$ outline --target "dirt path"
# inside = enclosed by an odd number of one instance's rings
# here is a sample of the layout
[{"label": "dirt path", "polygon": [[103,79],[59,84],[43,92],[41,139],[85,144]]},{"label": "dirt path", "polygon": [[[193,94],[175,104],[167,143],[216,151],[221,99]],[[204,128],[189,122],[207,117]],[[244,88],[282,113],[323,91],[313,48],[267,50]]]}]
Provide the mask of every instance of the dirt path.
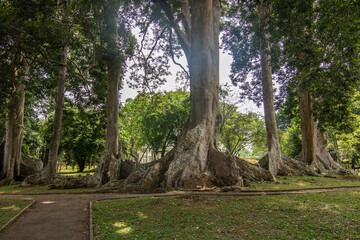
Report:
[{"label": "dirt path", "polygon": [[[40,240],[50,239],[61,240],[85,240],[89,239],[89,201],[118,198],[127,198],[151,196],[165,196],[183,194],[185,193],[169,193],[167,194],[78,194],[58,194],[36,195],[0,195],[0,197],[13,198],[20,198],[24,199],[35,200],[34,204],[18,218],[7,227],[0,233],[0,239],[5,240],[21,240],[25,239]],[[221,196],[225,195],[240,196],[291,194],[317,193],[324,192],[346,190],[360,190],[360,187],[353,187],[349,188],[314,189],[304,190],[274,191],[263,191],[228,193],[194,193],[197,194],[216,195]]]}]

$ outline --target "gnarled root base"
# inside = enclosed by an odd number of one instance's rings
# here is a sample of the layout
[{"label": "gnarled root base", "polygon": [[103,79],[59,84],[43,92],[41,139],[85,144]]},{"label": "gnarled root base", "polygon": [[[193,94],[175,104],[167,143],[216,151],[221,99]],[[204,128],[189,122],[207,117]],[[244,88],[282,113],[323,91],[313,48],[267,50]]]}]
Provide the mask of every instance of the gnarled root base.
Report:
[{"label": "gnarled root base", "polygon": [[[57,180],[51,183],[51,188],[56,189],[66,189],[83,188],[94,187],[99,185],[99,177],[95,174],[96,175],[77,176],[79,177],[67,176],[57,176]],[[121,162],[120,170],[118,170],[119,180],[113,182],[109,182],[102,186],[106,187],[111,186],[122,186],[123,181],[127,178],[134,169],[135,163],[132,161],[126,160]],[[43,185],[48,183],[46,179],[47,175],[47,167],[40,172],[36,174],[32,175],[25,179],[22,185]]]},{"label": "gnarled root base", "polygon": [[[175,148],[158,161],[143,165],[133,171],[124,183],[124,191],[129,192],[161,192],[175,188],[175,189],[179,188],[192,189],[201,187],[222,187],[235,185],[239,187],[244,186],[248,186],[249,181],[274,181],[274,179],[270,172],[244,160],[229,156],[212,148],[209,149],[208,154],[207,163],[203,172],[196,172],[188,178],[186,179],[181,178],[182,174],[177,174],[175,175],[169,174],[169,166],[173,161],[177,161],[175,158],[176,148]],[[174,183],[181,183],[181,185],[174,185]],[[169,175],[174,176],[173,178],[169,178]]]},{"label": "gnarled root base", "polygon": [[85,188],[96,187],[98,184],[98,179],[93,176],[89,175],[85,175],[87,176],[80,176],[76,177],[70,176],[58,177],[56,184],[51,185],[51,188],[54,189],[68,189],[81,188]]},{"label": "gnarled root base", "polygon": [[26,177],[41,171],[43,168],[43,164],[41,160],[32,158],[25,153],[24,150],[22,150],[20,172],[22,179],[25,179]]},{"label": "gnarled root base", "polygon": [[[321,174],[326,175],[351,175],[355,173],[346,169],[338,163],[334,161],[331,157],[324,158],[323,156],[316,155],[317,162],[308,166],[302,158],[303,154],[301,154],[293,159],[286,156],[282,154],[282,163],[278,172],[278,175],[283,176],[306,176],[304,175],[313,176],[320,176]],[[261,160],[260,158],[259,165],[263,168],[268,169],[268,157],[266,154]]]},{"label": "gnarled root base", "polygon": [[[290,158],[282,154],[281,157],[281,165],[279,166],[278,175],[283,176],[302,176],[306,175],[313,176],[319,176],[319,174],[313,168],[309,166],[303,161],[301,161],[295,158],[295,159]],[[269,167],[268,155],[267,154],[262,158],[258,162],[260,166],[261,167],[265,169],[268,169]]]},{"label": "gnarled root base", "polygon": [[[22,184],[23,185],[43,185],[48,183],[48,178],[47,180],[48,172],[48,168],[46,165],[46,167],[41,170],[41,171],[31,175],[25,178]],[[55,179],[54,182],[56,181]]]},{"label": "gnarled root base", "polygon": [[[20,162],[20,176],[17,176],[15,180],[22,180],[34,174],[38,174],[43,168],[43,163],[39,160],[31,157],[26,154],[22,148],[22,152]],[[4,178],[4,179],[0,181],[0,185],[10,185],[13,181],[13,179],[8,179]],[[1,175],[0,177],[1,180]],[[1,174],[1,170],[0,173]]]},{"label": "gnarled root base", "polygon": [[322,158],[321,156],[317,155],[316,158],[316,163],[314,167],[321,173],[325,175],[358,175],[352,170],[345,169],[342,165],[336,162],[331,158]]}]

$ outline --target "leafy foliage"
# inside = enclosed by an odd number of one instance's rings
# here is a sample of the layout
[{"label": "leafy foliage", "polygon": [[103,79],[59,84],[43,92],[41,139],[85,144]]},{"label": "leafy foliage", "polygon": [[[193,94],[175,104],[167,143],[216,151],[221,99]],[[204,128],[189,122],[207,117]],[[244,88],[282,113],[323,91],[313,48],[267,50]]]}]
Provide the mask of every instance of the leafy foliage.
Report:
[{"label": "leafy foliage", "polygon": [[167,147],[176,145],[177,138],[188,117],[190,108],[189,94],[185,92],[177,91],[173,92],[168,92],[164,94],[158,93],[147,94],[147,93],[140,94],[133,100],[129,100],[120,111],[120,136],[125,154],[138,160],[137,151],[141,148],[148,147],[153,151],[155,159],[159,152],[162,156],[165,154]]},{"label": "leafy foliage", "polygon": [[[314,113],[322,128],[331,127],[340,131],[350,130],[354,119],[351,115],[353,107],[353,98],[356,91],[359,79],[359,28],[358,17],[360,9],[356,1],[331,1],[325,0],[313,2],[305,0],[296,2],[292,1],[288,2],[275,1],[274,10],[283,39],[283,51],[288,77],[283,83],[283,89],[287,90],[288,99],[295,99],[294,95],[299,87],[311,93],[313,97]],[[295,100],[286,102],[294,108],[298,104]]]},{"label": "leafy foliage", "polygon": [[260,155],[259,157],[267,151],[266,142],[266,133],[265,126],[264,122],[258,114],[254,113],[242,114],[238,113],[235,108],[230,117],[227,119],[222,128],[220,139],[220,141],[225,147],[227,152],[232,155],[240,157],[242,151],[246,149],[251,150],[256,153]]},{"label": "leafy foliage", "polygon": [[75,161],[79,167],[79,171],[83,170],[86,163],[93,162],[100,159],[99,153],[103,150],[104,146],[105,127],[103,118],[104,118],[103,112],[92,109],[85,109],[68,102],[65,104],[64,111],[62,137],[60,148],[64,155],[67,164],[73,165],[70,161]]},{"label": "leafy foliage", "polygon": [[[230,51],[233,57],[233,62],[231,66],[231,73],[230,77],[234,85],[239,87],[242,91],[240,97],[252,100],[259,105],[262,101],[261,73],[260,58],[260,48],[261,36],[259,24],[259,19],[257,11],[257,1],[246,0],[244,1],[228,1],[230,2],[224,9],[224,14],[223,27],[224,33],[222,37],[224,48]],[[283,74],[281,67],[280,57],[281,49],[280,39],[281,37],[276,27],[275,20],[271,18],[269,31],[271,35],[271,61],[272,69],[278,78]]]}]

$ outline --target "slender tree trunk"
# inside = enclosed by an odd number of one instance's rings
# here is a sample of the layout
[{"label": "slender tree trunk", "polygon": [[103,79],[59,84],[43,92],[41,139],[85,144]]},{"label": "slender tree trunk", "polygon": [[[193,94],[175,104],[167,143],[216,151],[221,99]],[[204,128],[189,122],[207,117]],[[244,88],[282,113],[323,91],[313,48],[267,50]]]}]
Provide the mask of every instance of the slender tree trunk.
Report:
[{"label": "slender tree trunk", "polygon": [[299,92],[299,102],[301,121],[302,143],[302,152],[304,161],[309,165],[310,165],[316,161],[315,156],[315,149],[314,128],[314,124],[312,104],[311,96],[309,92],[304,90],[300,87]]},{"label": "slender tree trunk", "polygon": [[333,143],[334,145],[335,157],[335,161],[339,163],[340,163],[340,156],[339,151],[337,138],[335,133],[334,135]]},{"label": "slender tree trunk", "polygon": [[105,19],[106,27],[104,34],[106,34],[105,39],[109,53],[112,52],[107,56],[107,76],[108,80],[107,87],[107,97],[106,101],[107,109],[107,123],[106,146],[100,162],[100,185],[104,184],[110,181],[115,181],[120,179],[121,154],[119,152],[118,127],[119,93],[119,86],[121,71],[121,64],[120,56],[118,56],[117,45],[117,14],[119,7],[118,1],[110,1],[105,7],[104,15]]},{"label": "slender tree trunk", "polygon": [[20,176],[20,165],[22,144],[23,134],[23,126],[24,116],[25,86],[24,82],[27,75],[29,71],[29,67],[26,61],[23,57],[21,53],[18,53],[15,60],[18,65],[14,71],[15,87],[13,94],[9,101],[9,111],[6,117],[6,130],[4,156],[4,164],[3,171],[5,178],[2,182],[6,184],[11,182],[16,177]]},{"label": "slender tree trunk", "polygon": [[65,46],[62,51],[61,56],[61,63],[62,65],[59,70],[58,77],[58,83],[55,114],[53,125],[52,136],[50,144],[48,164],[47,166],[48,170],[47,176],[47,180],[49,183],[53,182],[56,178],[57,161],[58,155],[58,151],[60,143],[61,131],[61,125],[64,102],[65,83],[67,68],[67,60],[68,48],[69,47]]},{"label": "slender tree trunk", "polygon": [[269,24],[270,18],[271,4],[264,1],[260,1],[258,8],[258,14],[260,25],[261,37],[262,37],[260,45],[261,64],[262,78],[263,102],[264,106],[265,120],[267,134],[268,156],[268,168],[271,173],[276,176],[280,167],[281,163],[281,154],[278,134],[275,113],[273,90],[272,75],[270,48],[269,33]]},{"label": "slender tree trunk", "polygon": [[[5,140],[3,141],[1,142],[0,147],[0,180],[4,178],[4,170],[3,172],[4,164],[4,156],[5,144]],[[5,135],[4,138],[5,139]]]}]

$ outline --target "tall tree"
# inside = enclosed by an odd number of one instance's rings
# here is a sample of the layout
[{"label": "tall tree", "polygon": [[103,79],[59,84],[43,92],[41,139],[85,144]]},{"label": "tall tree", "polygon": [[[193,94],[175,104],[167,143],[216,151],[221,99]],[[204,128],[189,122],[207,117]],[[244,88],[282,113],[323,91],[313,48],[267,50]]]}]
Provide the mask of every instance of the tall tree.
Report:
[{"label": "tall tree", "polygon": [[191,108],[189,118],[178,140],[177,146],[164,157],[159,164],[152,167],[147,173],[135,172],[129,176],[126,182],[128,186],[132,184],[139,184],[139,179],[134,177],[138,173],[144,175],[140,184],[146,190],[153,190],[158,187],[167,188],[192,188],[198,186],[244,184],[242,176],[271,180],[271,174],[264,170],[258,169],[243,162],[238,164],[236,160],[217,151],[219,129],[222,119],[219,109],[219,34],[220,12],[221,8],[219,0],[189,1],[185,0],[177,1],[154,0],[155,3],[159,4],[176,34],[187,59],[190,71],[190,102]]},{"label": "tall tree", "polygon": [[61,59],[60,61],[62,65],[60,66],[58,76],[58,83],[56,101],[55,115],[53,125],[52,137],[51,139],[49,153],[48,167],[47,181],[50,183],[56,181],[57,166],[58,154],[60,142],[61,132],[61,126],[64,103],[65,82],[67,69],[67,63],[68,47],[64,45],[61,54]]},{"label": "tall tree", "polygon": [[269,1],[264,1],[260,0],[258,4],[258,11],[260,31],[261,36],[260,43],[261,72],[262,87],[263,93],[263,100],[265,117],[265,121],[267,133],[268,155],[268,168],[271,173],[276,176],[280,168],[282,163],[279,139],[277,128],[275,112],[274,98],[273,94],[272,71],[271,65],[270,32],[269,26],[270,22],[271,4]]},{"label": "tall tree", "polygon": [[5,175],[5,179],[3,181],[4,184],[9,183],[17,176],[20,176],[20,164],[22,144],[23,131],[24,111],[24,103],[25,99],[24,97],[25,83],[29,70],[29,65],[21,49],[23,47],[22,42],[27,35],[22,32],[16,42],[14,62],[14,81],[15,83],[12,97],[8,101],[9,107],[9,111],[6,117],[6,128],[4,158],[3,174]]},{"label": "tall tree", "polygon": [[[356,47],[359,41],[358,20],[359,7],[354,1],[303,1],[285,3],[275,1],[277,16],[279,20],[279,28],[283,31],[284,41],[284,54],[287,59],[287,67],[291,81],[287,83],[289,99],[294,92],[298,94],[300,110],[303,149],[301,158],[308,164],[313,166],[322,172],[343,169],[334,162],[329,155],[324,152],[327,142],[325,136],[320,132],[328,126],[340,129],[349,123],[353,95],[359,78],[357,55],[360,50]],[[290,90],[289,86],[296,87]]]},{"label": "tall tree", "polygon": [[[101,185],[109,182],[113,182],[120,179],[120,170],[122,158],[119,143],[119,138],[118,134],[119,122],[118,114],[119,110],[119,88],[121,75],[124,73],[125,61],[127,55],[131,55],[133,45],[131,40],[132,36],[126,28],[124,21],[119,19],[119,12],[121,4],[121,1],[117,0],[110,0],[102,3],[103,10],[101,14],[103,29],[101,30],[102,36],[102,42],[104,45],[102,56],[102,60],[106,63],[107,75],[107,95],[106,99],[107,119],[106,146],[99,165],[100,181]],[[122,45],[123,48],[119,48],[119,35],[122,35],[124,42]],[[122,13],[128,10],[123,5]]]},{"label": "tall tree", "polygon": [[[277,57],[278,47],[278,37],[274,28],[272,19],[272,5],[271,1],[247,1],[231,1],[226,12],[225,25],[226,31],[223,37],[225,47],[230,50],[233,56],[234,60],[232,64],[232,82],[237,86],[240,82],[240,86],[248,98],[258,103],[262,102],[264,107],[264,111],[267,135],[268,155],[260,160],[260,165],[269,170],[275,177],[282,165],[282,161],[278,134],[275,113],[273,82],[273,68],[277,74],[279,70]],[[276,56],[272,62],[271,54]]]}]

